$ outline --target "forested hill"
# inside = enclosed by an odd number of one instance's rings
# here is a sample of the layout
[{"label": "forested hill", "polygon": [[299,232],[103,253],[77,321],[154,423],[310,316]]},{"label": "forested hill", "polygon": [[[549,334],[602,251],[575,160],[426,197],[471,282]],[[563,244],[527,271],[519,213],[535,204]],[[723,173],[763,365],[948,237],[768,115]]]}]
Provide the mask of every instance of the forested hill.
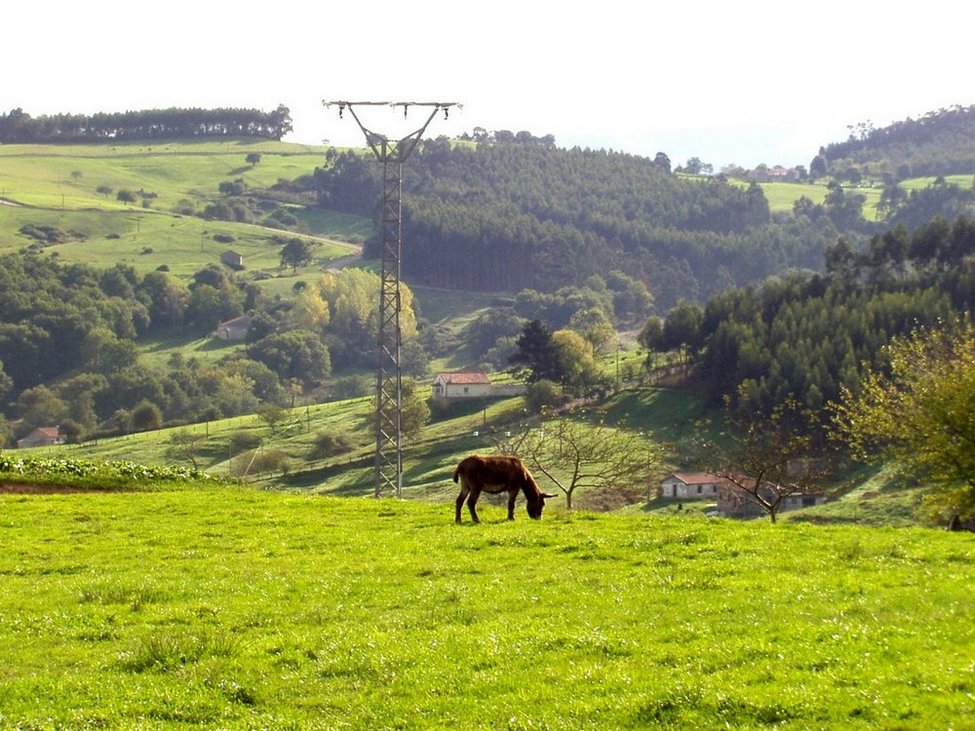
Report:
[{"label": "forested hill", "polygon": [[[516,291],[526,287],[549,292],[566,285],[582,284],[590,275],[620,269],[646,282],[664,308],[682,298],[702,300],[713,293],[795,267],[822,269],[822,253],[839,235],[830,218],[787,215],[773,221],[765,195],[757,185],[742,187],[714,178],[687,178],[670,173],[667,166],[646,158],[613,152],[558,148],[545,137],[502,142],[494,140],[471,144],[452,144],[444,138],[425,142],[408,162],[404,174],[403,225],[408,254],[404,254],[403,268],[412,281],[433,286],[489,291]],[[324,206],[371,216],[380,193],[379,165],[361,154],[331,152],[327,166],[316,172],[317,186]]]},{"label": "forested hill", "polygon": [[203,138],[208,137],[254,137],[279,140],[292,129],[291,110],[280,104],[275,110],[268,112],[252,109],[186,109],[174,108],[88,115],[66,114],[33,117],[19,108],[0,115],[0,144],[31,143],[37,144]]},{"label": "forested hill", "polygon": [[847,141],[828,145],[820,149],[821,164],[814,160],[810,172],[830,175],[837,178],[854,180],[861,176],[873,176],[888,175],[897,181],[912,177],[963,174],[975,174],[975,106],[955,107],[928,113],[919,119],[907,119],[876,130],[869,122],[856,125]]}]

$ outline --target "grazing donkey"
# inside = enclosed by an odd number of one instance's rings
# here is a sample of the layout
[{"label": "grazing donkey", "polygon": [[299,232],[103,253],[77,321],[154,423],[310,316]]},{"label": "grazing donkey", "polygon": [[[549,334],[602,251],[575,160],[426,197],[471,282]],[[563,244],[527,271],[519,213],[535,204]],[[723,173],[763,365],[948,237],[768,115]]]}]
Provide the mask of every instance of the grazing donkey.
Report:
[{"label": "grazing donkey", "polygon": [[557,497],[541,492],[529,470],[517,456],[489,456],[471,455],[460,461],[453,475],[453,481],[460,484],[460,491],[456,501],[455,521],[460,524],[463,503],[466,499],[471,518],[476,523],[480,522],[476,510],[476,503],[482,491],[494,494],[504,492],[508,492],[508,520],[514,520],[514,508],[517,495],[519,491],[523,492],[527,500],[527,511],[530,518],[541,519],[545,498]]}]

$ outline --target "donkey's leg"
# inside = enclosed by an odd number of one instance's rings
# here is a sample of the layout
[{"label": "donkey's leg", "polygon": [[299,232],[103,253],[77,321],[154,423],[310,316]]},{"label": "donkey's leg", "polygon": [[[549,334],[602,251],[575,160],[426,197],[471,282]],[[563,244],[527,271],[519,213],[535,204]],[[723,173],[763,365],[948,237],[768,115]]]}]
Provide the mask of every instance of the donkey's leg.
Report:
[{"label": "donkey's leg", "polygon": [[455,502],[455,522],[460,523],[463,503],[470,493],[470,488],[465,478],[461,475],[460,482],[460,490]]},{"label": "donkey's leg", "polygon": [[476,510],[476,504],[481,491],[480,488],[475,487],[471,488],[469,497],[467,499],[468,508],[473,522],[478,523],[480,522]]},{"label": "donkey's leg", "polygon": [[518,492],[518,489],[508,489],[508,501],[507,505],[508,511],[508,520],[513,522],[514,518],[514,514],[515,504]]}]

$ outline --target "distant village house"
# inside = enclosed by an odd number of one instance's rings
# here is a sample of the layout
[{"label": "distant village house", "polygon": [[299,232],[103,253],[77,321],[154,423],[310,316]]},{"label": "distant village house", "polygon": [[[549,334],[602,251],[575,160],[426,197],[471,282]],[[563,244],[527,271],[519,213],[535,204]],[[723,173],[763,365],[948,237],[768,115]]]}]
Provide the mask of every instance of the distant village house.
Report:
[{"label": "distant village house", "polygon": [[24,437],[17,441],[17,448],[25,448],[57,445],[65,443],[66,437],[61,431],[59,426],[52,427],[40,427],[36,428]]},{"label": "distant village house", "polygon": [[[761,506],[743,490],[728,481],[720,491],[717,502],[717,510],[722,514],[728,517],[739,518],[750,518],[763,516],[765,513]],[[792,494],[785,496],[779,506],[778,512],[783,512],[810,507],[826,502],[826,497],[823,493],[813,492]],[[772,489],[768,487],[768,495],[763,494],[763,499],[774,499]]]},{"label": "distant village house", "polygon": [[716,499],[719,494],[720,488],[727,483],[726,479],[712,473],[702,472],[687,473],[683,472],[669,473],[661,482],[660,491],[661,497],[666,498],[685,500],[708,499]]},{"label": "distant village house", "polygon": [[432,398],[446,400],[485,397],[491,396],[491,381],[487,374],[479,371],[469,372],[442,372],[437,375],[432,386]]},{"label": "distant village house", "polygon": [[[716,509],[725,516],[739,518],[750,518],[764,515],[764,511],[748,494],[725,477],[710,472],[675,472],[665,476],[660,484],[660,494],[662,498],[681,500],[712,500],[716,502]],[[810,507],[825,502],[825,494],[809,492],[789,495],[782,499],[779,512]],[[769,498],[773,497],[769,487]]]},{"label": "distant village house", "polygon": [[237,252],[230,250],[223,252],[220,256],[220,262],[234,270],[242,270],[245,268],[243,255]]},{"label": "distant village house", "polygon": [[251,321],[250,316],[245,315],[233,319],[222,322],[219,324],[215,333],[216,337],[223,340],[232,341],[245,340]]}]

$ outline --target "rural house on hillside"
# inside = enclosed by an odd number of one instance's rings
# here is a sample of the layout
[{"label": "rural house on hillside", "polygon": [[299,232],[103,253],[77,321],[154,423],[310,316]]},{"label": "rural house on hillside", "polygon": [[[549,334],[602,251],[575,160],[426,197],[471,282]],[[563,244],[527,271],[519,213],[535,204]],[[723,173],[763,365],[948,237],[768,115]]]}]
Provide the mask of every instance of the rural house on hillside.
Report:
[{"label": "rural house on hillside", "polygon": [[[725,477],[710,472],[676,472],[665,475],[660,484],[660,494],[662,498],[682,500],[714,500],[718,511],[727,517],[744,518],[757,517],[765,514],[763,509],[747,492]],[[779,508],[780,512],[814,506],[825,502],[825,495],[818,492],[808,492],[788,495],[783,498]],[[774,498],[775,492],[771,485],[762,488],[763,496],[767,491],[769,500]],[[742,478],[742,483],[750,489],[754,488],[755,480]]]},{"label": "rural house on hillside", "polygon": [[223,340],[233,341],[245,339],[251,322],[250,316],[246,315],[222,322],[219,324],[215,332],[216,337]]},{"label": "rural house on hillside", "polygon": [[667,474],[661,482],[660,489],[660,497],[687,500],[717,498],[721,486],[727,483],[726,479],[712,473],[702,472],[689,473],[681,472]]},{"label": "rural house on hillside", "polygon": [[245,268],[243,255],[232,250],[227,250],[220,255],[220,262],[234,270],[242,270]]},{"label": "rural house on hillside", "polygon": [[487,374],[479,371],[470,372],[442,372],[437,374],[432,386],[432,395],[434,399],[459,399],[491,396],[491,381]]},{"label": "rural house on hillside", "polygon": [[[745,491],[728,481],[721,487],[717,501],[717,510],[726,517],[745,518],[759,517],[765,514],[761,506]],[[784,496],[777,512],[782,512],[810,507],[824,503],[826,499],[825,494],[818,492],[800,492]],[[764,499],[773,500],[774,492],[771,486],[767,487],[763,485],[761,491]],[[753,479],[750,484],[753,490],[755,483]]]},{"label": "rural house on hillside", "polygon": [[62,434],[59,426],[52,427],[40,427],[36,428],[24,437],[17,441],[17,448],[23,448],[64,444],[66,440],[65,434]]}]

